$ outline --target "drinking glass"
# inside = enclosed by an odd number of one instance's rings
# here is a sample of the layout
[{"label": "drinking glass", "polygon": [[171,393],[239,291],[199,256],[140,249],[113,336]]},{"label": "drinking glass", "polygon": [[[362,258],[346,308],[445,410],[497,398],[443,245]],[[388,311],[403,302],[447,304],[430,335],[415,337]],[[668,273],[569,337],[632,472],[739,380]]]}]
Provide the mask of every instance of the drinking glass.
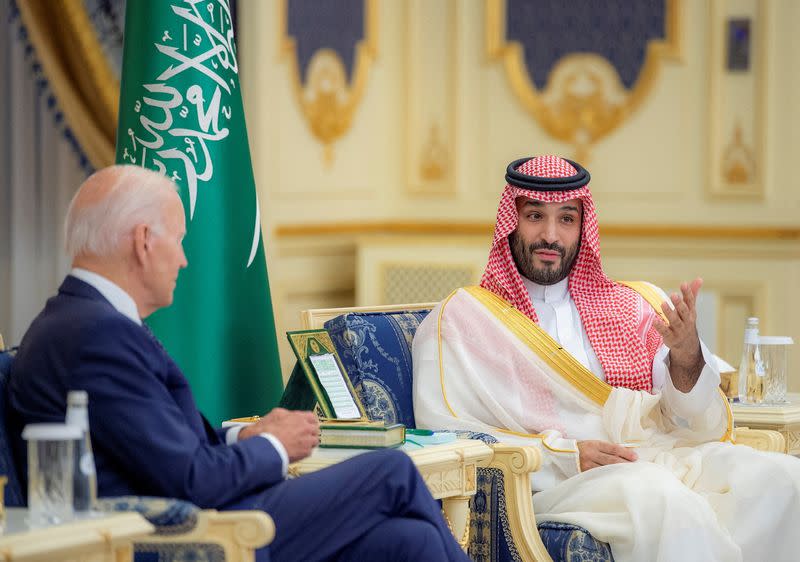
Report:
[{"label": "drinking glass", "polygon": [[765,383],[764,404],[786,404],[787,368],[788,346],[794,343],[791,337],[775,336],[762,336],[758,339],[765,370]]},{"label": "drinking glass", "polygon": [[24,428],[22,436],[28,443],[28,497],[29,517],[28,522],[31,527],[39,527],[63,523],[73,518],[73,482],[74,448],[76,441],[82,436],[79,428],[62,424],[29,424]]}]

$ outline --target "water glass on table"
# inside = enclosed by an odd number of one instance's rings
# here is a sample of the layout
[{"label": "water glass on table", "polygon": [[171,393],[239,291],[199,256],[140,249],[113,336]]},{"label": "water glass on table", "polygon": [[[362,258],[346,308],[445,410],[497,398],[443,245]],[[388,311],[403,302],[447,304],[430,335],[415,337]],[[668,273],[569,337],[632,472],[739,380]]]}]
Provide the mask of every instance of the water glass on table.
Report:
[{"label": "water glass on table", "polygon": [[792,337],[780,336],[759,336],[759,342],[761,357],[764,364],[765,377],[764,404],[777,405],[786,404],[787,378],[788,347],[794,343]]},{"label": "water glass on table", "polygon": [[24,428],[22,436],[28,445],[28,522],[31,527],[40,527],[59,524],[71,520],[73,516],[73,487],[74,447],[81,434],[78,428],[62,424],[29,424]]}]

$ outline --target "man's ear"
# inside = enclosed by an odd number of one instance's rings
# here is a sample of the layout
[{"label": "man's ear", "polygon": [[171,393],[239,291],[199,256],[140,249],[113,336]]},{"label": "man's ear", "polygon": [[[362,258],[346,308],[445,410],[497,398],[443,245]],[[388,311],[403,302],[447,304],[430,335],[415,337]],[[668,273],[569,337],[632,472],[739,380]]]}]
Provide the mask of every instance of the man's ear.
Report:
[{"label": "man's ear", "polygon": [[146,263],[148,254],[152,240],[151,228],[145,224],[139,224],[134,227],[133,234],[133,250],[136,261],[141,264]]}]

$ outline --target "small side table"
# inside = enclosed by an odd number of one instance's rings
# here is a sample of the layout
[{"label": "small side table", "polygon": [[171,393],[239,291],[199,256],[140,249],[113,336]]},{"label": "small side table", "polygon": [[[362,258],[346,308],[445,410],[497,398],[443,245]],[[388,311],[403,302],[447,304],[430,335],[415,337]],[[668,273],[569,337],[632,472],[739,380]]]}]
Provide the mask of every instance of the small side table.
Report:
[{"label": "small side table", "polygon": [[[454,442],[420,448],[407,445],[402,448],[414,462],[433,497],[442,500],[444,515],[452,532],[462,548],[466,548],[469,537],[469,499],[477,490],[477,467],[487,466],[495,455],[492,448],[478,440],[459,439]],[[311,456],[290,466],[288,471],[295,476],[309,473],[332,465],[367,451],[352,449],[319,448]]]},{"label": "small side table", "polygon": [[749,427],[755,429],[768,429],[778,431],[784,436],[786,443],[786,453],[794,455],[800,455],[800,393],[787,393],[787,399],[788,403],[783,405],[752,405],[732,404],[735,427]]},{"label": "small side table", "polygon": [[71,562],[128,562],[133,560],[132,542],[146,536],[154,531],[154,527],[139,514],[134,512],[116,513],[89,518],[74,520],[68,523],[41,528],[30,528],[26,522],[27,508],[7,508],[6,513],[6,520],[3,533],[0,537],[0,562],[43,562],[48,561]]}]

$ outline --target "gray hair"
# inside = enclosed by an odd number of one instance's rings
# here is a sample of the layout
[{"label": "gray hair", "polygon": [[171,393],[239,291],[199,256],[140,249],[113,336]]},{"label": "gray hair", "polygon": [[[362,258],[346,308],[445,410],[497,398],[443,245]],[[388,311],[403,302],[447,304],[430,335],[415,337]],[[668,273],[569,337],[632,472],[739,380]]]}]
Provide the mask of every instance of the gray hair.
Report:
[{"label": "gray hair", "polygon": [[70,203],[65,220],[65,248],[68,256],[73,259],[80,255],[92,255],[106,258],[117,252],[124,237],[129,235],[138,224],[147,224],[158,233],[163,231],[163,207],[168,194],[177,190],[176,184],[162,174],[138,166],[128,165],[115,165],[98,171],[87,179],[81,186]]}]

